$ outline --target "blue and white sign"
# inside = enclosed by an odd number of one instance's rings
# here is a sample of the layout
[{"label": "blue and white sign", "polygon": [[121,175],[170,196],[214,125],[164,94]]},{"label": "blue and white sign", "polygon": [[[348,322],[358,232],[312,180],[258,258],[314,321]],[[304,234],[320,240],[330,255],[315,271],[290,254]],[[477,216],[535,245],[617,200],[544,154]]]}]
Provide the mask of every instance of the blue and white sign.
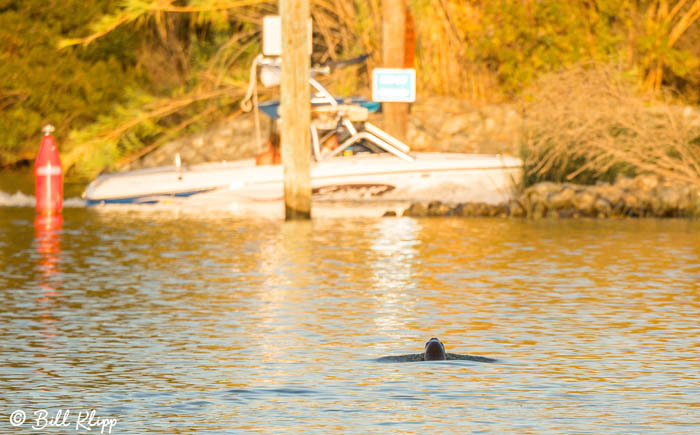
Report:
[{"label": "blue and white sign", "polygon": [[415,85],[416,81],[415,69],[409,68],[404,69],[384,68],[375,68],[372,73],[372,100],[378,102],[414,102],[416,96]]}]

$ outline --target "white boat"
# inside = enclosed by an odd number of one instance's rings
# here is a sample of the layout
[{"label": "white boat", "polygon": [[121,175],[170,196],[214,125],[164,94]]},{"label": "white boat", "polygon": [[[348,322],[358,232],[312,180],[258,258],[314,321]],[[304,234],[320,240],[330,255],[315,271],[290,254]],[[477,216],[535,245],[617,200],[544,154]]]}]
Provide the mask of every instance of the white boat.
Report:
[{"label": "white boat", "polygon": [[[359,98],[341,100],[334,97],[312,76],[308,82],[318,92],[312,100],[311,147],[314,160],[311,165],[312,211],[313,216],[334,215],[382,216],[387,210],[400,214],[413,202],[441,201],[446,203],[475,202],[497,203],[506,201],[513,195],[516,182],[520,181],[523,161],[511,156],[443,153],[411,153],[407,145],[369,122],[368,113],[379,109],[379,104]],[[261,215],[276,218],[284,215],[282,165],[256,165],[255,159],[184,166],[176,159],[176,164],[172,166],[101,175],[88,186],[85,195],[87,205],[107,209],[127,207],[145,209],[175,208],[196,213],[219,211],[241,216]],[[252,65],[250,86],[241,107],[247,107],[256,85],[256,71],[259,66],[273,78],[269,85],[278,84],[280,58],[260,55]],[[256,106],[272,119],[278,119],[278,102],[270,101]],[[343,137],[343,142],[329,141],[333,137]]]},{"label": "white boat", "polygon": [[[425,202],[437,200],[447,203],[474,202],[499,203],[511,199],[522,172],[522,160],[511,156],[449,153],[411,153],[412,160],[401,159],[390,153],[362,153],[351,156],[334,157],[311,163],[312,215],[346,214],[380,216],[391,209],[399,214],[412,202]],[[101,175],[86,187],[85,197],[87,205],[105,209],[134,208],[150,209],[167,207],[198,212],[218,210],[241,216],[260,215],[278,217],[283,215],[283,173],[281,165],[256,166],[254,158],[235,162],[209,163],[190,166],[170,166]]]}]

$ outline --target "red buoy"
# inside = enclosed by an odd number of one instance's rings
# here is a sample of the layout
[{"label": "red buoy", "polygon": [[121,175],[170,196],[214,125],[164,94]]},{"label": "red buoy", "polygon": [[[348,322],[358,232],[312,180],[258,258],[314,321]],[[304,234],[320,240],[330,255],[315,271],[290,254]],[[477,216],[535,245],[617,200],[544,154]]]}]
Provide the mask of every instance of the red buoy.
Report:
[{"label": "red buoy", "polygon": [[54,129],[52,125],[48,125],[43,128],[44,135],[35,164],[35,186],[36,208],[38,213],[48,215],[61,213],[63,202],[63,174],[59,155],[52,133]]}]

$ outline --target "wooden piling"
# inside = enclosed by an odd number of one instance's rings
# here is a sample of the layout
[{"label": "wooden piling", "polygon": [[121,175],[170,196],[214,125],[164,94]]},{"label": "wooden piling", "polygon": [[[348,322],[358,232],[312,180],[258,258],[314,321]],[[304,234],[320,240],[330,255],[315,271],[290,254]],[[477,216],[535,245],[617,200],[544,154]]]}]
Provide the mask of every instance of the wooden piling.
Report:
[{"label": "wooden piling", "polygon": [[281,17],[282,46],[281,101],[280,107],[281,123],[281,148],[284,185],[285,220],[311,219],[311,191],[310,168],[311,161],[310,134],[310,99],[309,76],[310,69],[309,34],[310,5],[308,0],[279,0],[279,13]]},{"label": "wooden piling", "polygon": [[[384,68],[403,68],[405,60],[405,49],[404,45],[406,33],[406,0],[382,0],[382,15],[383,23],[382,32],[383,64]],[[408,118],[408,103],[386,102],[381,104],[384,115],[384,128],[388,133],[405,142]]]}]

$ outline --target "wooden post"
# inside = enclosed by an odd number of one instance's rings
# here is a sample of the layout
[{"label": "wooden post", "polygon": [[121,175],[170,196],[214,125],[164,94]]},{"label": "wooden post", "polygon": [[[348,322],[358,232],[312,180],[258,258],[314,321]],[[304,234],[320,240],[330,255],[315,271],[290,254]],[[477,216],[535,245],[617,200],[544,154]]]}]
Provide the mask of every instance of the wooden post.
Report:
[{"label": "wooden post", "polygon": [[310,99],[309,76],[310,71],[309,32],[310,7],[309,0],[280,0],[279,11],[281,18],[282,42],[281,91],[280,113],[281,117],[281,146],[284,186],[285,220],[310,219],[311,211],[311,191],[310,168],[311,151],[310,144]]},{"label": "wooden post", "polygon": [[[387,68],[404,68],[405,52],[404,42],[405,38],[406,8],[405,0],[382,0],[383,36],[382,40],[383,52],[383,66]],[[406,134],[408,118],[408,103],[385,103],[382,103],[382,110],[384,114],[384,128],[390,134],[403,141],[406,141]]]}]

